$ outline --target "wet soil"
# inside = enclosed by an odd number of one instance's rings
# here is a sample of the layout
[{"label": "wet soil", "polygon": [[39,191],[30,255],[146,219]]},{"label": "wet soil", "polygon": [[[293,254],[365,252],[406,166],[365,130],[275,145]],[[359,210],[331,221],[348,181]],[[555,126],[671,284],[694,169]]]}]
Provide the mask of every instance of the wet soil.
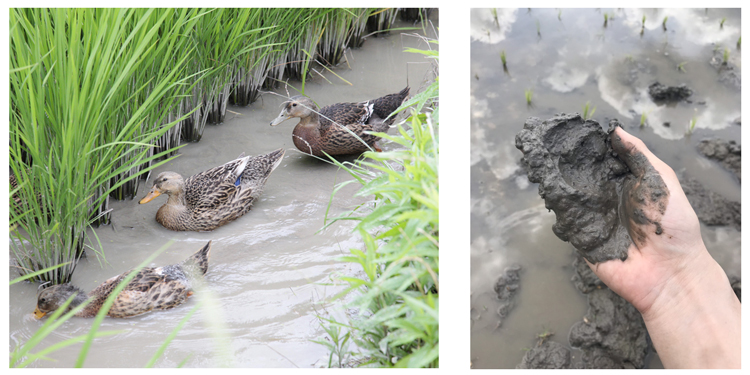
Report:
[{"label": "wet soil", "polygon": [[680,183],[687,198],[700,220],[707,225],[712,226],[732,226],[738,230],[741,230],[741,203],[729,200],[717,193],[706,189],[702,184],[695,179],[684,174],[679,177]]},{"label": "wet soil", "polygon": [[[471,360],[473,368],[514,368],[522,362],[540,367],[596,368],[613,367],[661,368],[658,355],[648,348],[642,356],[644,346],[638,323],[628,311],[589,270],[576,249],[549,229],[557,222],[555,213],[547,210],[536,185],[528,180],[512,135],[519,133],[529,116],[547,120],[561,113],[583,113],[587,102],[589,115],[601,125],[617,119],[628,132],[639,138],[664,162],[701,183],[704,188],[732,202],[741,202],[739,179],[719,162],[701,155],[696,147],[701,140],[716,138],[740,144],[740,94],[733,84],[721,81],[722,71],[709,63],[717,46],[730,48],[729,64],[737,77],[741,69],[741,54],[733,48],[740,34],[740,11],[729,9],[497,9],[497,22],[491,9],[474,9],[471,13],[471,71],[465,78],[471,80]],[[733,225],[708,225],[701,220],[701,234],[708,249],[735,285],[740,286],[740,230]],[[515,304],[498,329],[495,311],[500,305],[493,287],[503,270],[514,263],[523,267],[522,281],[513,298]],[[690,98],[675,102],[655,102],[647,92],[653,82],[696,89]],[[569,336],[573,325],[585,324],[584,317],[595,325],[593,339],[572,347]],[[594,319],[587,311],[606,311],[636,332],[632,335]],[[556,355],[535,354],[543,348],[560,345],[569,351],[570,365],[566,365],[564,351],[556,356],[562,360],[544,361]],[[558,333],[539,345],[539,335],[543,332]],[[503,50],[508,61],[505,70],[498,57]],[[664,32],[660,21],[669,16],[669,29]],[[693,118],[697,123],[691,135],[686,134]],[[602,26],[604,12],[610,15],[608,27]],[[528,90],[533,93],[530,106],[523,94]],[[722,18],[727,18],[723,28],[718,27]],[[543,360],[524,360],[530,356]],[[648,17],[642,28],[642,16]]]},{"label": "wet soil", "polygon": [[675,102],[688,99],[693,93],[693,91],[685,85],[675,86],[666,86],[658,82],[656,82],[648,87],[649,96],[656,102]]},{"label": "wet soil", "polygon": [[500,276],[495,284],[494,289],[500,302],[500,305],[497,310],[497,313],[499,317],[498,323],[498,327],[502,324],[502,320],[506,317],[514,305],[513,297],[516,291],[519,288],[520,278],[519,274],[522,267],[516,265],[506,268],[504,275]]},{"label": "wet soil", "polygon": [[546,341],[528,350],[524,356],[522,362],[515,368],[522,369],[565,369],[570,368],[571,362],[571,357],[570,350],[562,344],[552,341]]},{"label": "wet soil", "polygon": [[724,168],[732,172],[739,181],[741,181],[741,145],[737,144],[737,142],[733,140],[728,141],[719,139],[706,139],[699,142],[697,146],[699,152],[707,158],[720,162]]},{"label": "wet soil", "polygon": [[669,192],[664,182],[642,153],[632,150],[632,145],[626,144],[613,132],[620,124],[614,120],[610,122],[610,129],[606,134],[595,120],[583,120],[579,115],[561,114],[544,121],[531,117],[524,124],[524,128],[516,137],[516,147],[524,153],[522,162],[531,182],[539,183],[539,195],[545,200],[545,207],[555,212],[557,220],[552,230],[561,240],[569,242],[590,262],[595,263],[616,259],[626,260],[631,238],[638,246],[643,243],[650,232],[662,235],[660,220],[666,210]]},{"label": "wet soil", "polygon": [[[153,265],[178,263],[210,239],[213,243],[204,292],[196,294],[179,307],[127,319],[104,319],[101,331],[122,330],[119,334],[96,339],[85,363],[85,367],[143,367],[181,320],[197,305],[202,304],[167,348],[156,367],[176,367],[185,360],[184,367],[327,367],[329,352],[325,347],[310,341],[326,336],[317,316],[343,320],[352,312],[341,309],[341,301],[331,302],[331,297],[345,287],[332,281],[332,275],[361,275],[361,268],[338,260],[352,249],[363,249],[360,236],[352,232],[353,222],[342,221],[320,232],[326,221],[361,204],[368,199],[352,196],[358,187],[352,184],[337,192],[329,205],[334,186],[352,177],[332,165],[298,152],[292,141],[293,120],[274,128],[267,125],[277,115],[287,95],[283,85],[272,93],[266,93],[256,102],[246,107],[229,106],[224,124],[206,126],[201,142],[188,144],[179,150],[180,156],[153,171],[152,178],[167,170],[189,175],[225,163],[240,154],[257,155],[283,147],[287,152],[279,167],[271,174],[260,197],[246,215],[211,232],[172,232],[155,222],[155,213],[166,200],[160,197],[147,204],[139,205],[137,200],[112,202],[112,225],[94,229],[103,246],[106,263],[100,264],[92,254],[79,264],[73,277],[73,283],[89,291],[110,277],[132,268],[171,240],[176,242],[154,260]],[[347,61],[333,69],[346,83],[320,67],[315,68],[325,79],[314,73],[305,84],[305,93],[321,105],[372,99],[400,90],[409,82],[413,94],[418,92],[431,68],[422,55],[404,52],[406,47],[426,49],[427,45],[415,37],[393,32],[387,37],[370,37],[361,48],[346,53]],[[18,283],[9,287],[9,350],[27,341],[45,323],[31,318],[36,301],[37,284]],[[93,320],[73,317],[38,346],[42,348],[88,332]],[[48,355],[53,361],[37,361],[33,367],[72,367],[80,350],[79,344]],[[381,140],[380,147],[390,151],[402,146]],[[137,196],[143,197],[152,183],[141,183]],[[410,27],[413,23],[398,21],[394,27]],[[430,14],[436,28],[439,13],[435,11]],[[356,157],[348,156],[338,160],[351,163]],[[290,81],[290,85],[300,88],[302,83]],[[18,276],[11,267],[10,278]],[[428,36],[437,38],[431,28]],[[290,87],[290,95],[298,94]]]},{"label": "wet soil", "polygon": [[562,114],[543,121],[534,117],[527,119],[522,130],[516,137],[516,147],[523,152],[522,163],[531,182],[539,183],[539,195],[544,199],[546,208],[555,211],[557,221],[551,230],[562,240],[569,242],[593,264],[613,259],[626,260],[630,239],[626,228],[621,225],[618,213],[622,184],[628,171],[628,167],[614,156],[609,137],[596,121],[585,121],[578,115]]}]

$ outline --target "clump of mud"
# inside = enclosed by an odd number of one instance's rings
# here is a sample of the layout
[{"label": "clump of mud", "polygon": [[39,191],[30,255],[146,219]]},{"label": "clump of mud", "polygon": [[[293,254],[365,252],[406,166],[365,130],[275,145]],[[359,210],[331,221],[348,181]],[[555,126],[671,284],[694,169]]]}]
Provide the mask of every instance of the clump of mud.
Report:
[{"label": "clump of mud", "polygon": [[597,122],[590,120],[584,121],[578,114],[570,115],[561,114],[545,121],[532,117],[525,122],[524,128],[516,137],[516,147],[523,152],[522,163],[531,182],[539,183],[539,195],[544,199],[546,208],[553,210],[557,217],[552,229],[558,238],[569,242],[591,262],[595,263],[615,259],[626,259],[630,239],[626,229],[620,224],[618,209],[620,184],[628,172],[627,166],[615,157],[608,136]]},{"label": "clump of mud", "polygon": [[566,369],[571,368],[571,355],[569,350],[563,345],[553,341],[547,341],[540,343],[533,348],[527,351],[523,358],[521,363],[515,368],[522,369]]},{"label": "clump of mud", "polygon": [[521,268],[518,264],[505,269],[504,274],[499,278],[494,286],[494,289],[500,302],[500,306],[497,311],[499,316],[498,327],[502,324],[502,322],[513,307],[514,305],[512,298],[519,286],[520,277],[519,275]]},{"label": "clump of mud", "polygon": [[720,162],[724,167],[735,175],[740,182],[741,180],[741,146],[734,141],[726,141],[719,139],[702,140],[698,143],[697,148],[700,153],[708,158]]},{"label": "clump of mud", "polygon": [[679,178],[680,183],[685,194],[690,204],[696,213],[699,219],[707,225],[734,226],[737,230],[741,230],[741,203],[737,202],[731,201],[716,193],[708,190],[696,180],[687,176],[683,173]]},{"label": "clump of mud", "polygon": [[582,256],[578,255],[573,262],[574,274],[571,279],[575,287],[583,293],[586,294],[596,289],[600,289],[606,286],[585,262]]},{"label": "clump of mud", "polygon": [[724,61],[723,54],[724,54],[723,50],[717,49],[709,62],[715,68],[716,68],[719,74],[719,81],[724,83],[737,89],[741,89],[741,74],[736,67]]},{"label": "clump of mud", "polygon": [[[539,195],[544,199],[546,208],[555,211],[556,221],[552,228],[557,237],[572,244],[589,262],[596,263],[615,259],[626,260],[631,238],[638,245],[642,244],[650,230],[660,236],[662,232],[660,220],[665,211],[669,193],[663,181],[644,155],[638,152],[630,153],[626,150],[633,145],[625,145],[618,137],[607,134],[595,120],[584,120],[577,114],[569,115],[561,114],[545,121],[532,117],[525,122],[524,128],[516,137],[516,147],[523,152],[522,163],[531,182],[539,183]],[[615,120],[611,120],[609,133],[620,124]],[[623,160],[616,155],[620,152]]]},{"label": "clump of mud", "polygon": [[692,95],[693,91],[685,85],[675,86],[666,86],[658,82],[655,82],[648,87],[648,92],[654,102],[676,102],[685,100]]},{"label": "clump of mud", "polygon": [[583,320],[573,325],[569,335],[569,342],[574,347],[580,348],[583,352],[580,364],[581,368],[609,369],[632,368],[643,368],[649,349],[648,335],[645,324],[640,313],[628,302],[608,288],[604,287],[600,289],[595,289],[587,294],[589,309]]}]

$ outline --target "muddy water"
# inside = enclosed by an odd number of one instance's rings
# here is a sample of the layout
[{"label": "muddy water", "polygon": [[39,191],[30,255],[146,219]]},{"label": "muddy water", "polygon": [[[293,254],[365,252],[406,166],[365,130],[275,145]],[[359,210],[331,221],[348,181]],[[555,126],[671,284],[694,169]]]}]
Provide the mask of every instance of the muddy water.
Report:
[{"label": "muddy water", "polygon": [[[266,93],[262,99],[245,108],[230,106],[225,123],[216,126],[208,125],[200,142],[185,146],[177,159],[155,170],[152,177],[167,169],[188,175],[222,164],[242,154],[261,154],[282,147],[288,150],[281,164],[269,178],[262,196],[247,215],[212,232],[202,233],[169,231],[154,221],[156,211],[167,199],[160,197],[146,205],[138,205],[137,200],[111,203],[113,225],[95,229],[104,247],[107,264],[102,268],[93,256],[80,263],[72,281],[88,291],[105,280],[135,266],[170,240],[176,242],[155,260],[153,266],[180,262],[210,239],[213,243],[206,285],[216,304],[198,310],[172,342],[156,365],[162,367],[174,367],[184,361],[186,367],[212,367],[226,365],[249,367],[318,367],[327,365],[327,349],[309,341],[325,335],[315,314],[343,318],[345,312],[326,300],[343,288],[339,285],[331,285],[330,274],[355,275],[360,269],[335,260],[350,249],[363,247],[359,237],[351,233],[353,223],[338,223],[320,233],[332,190],[337,183],[349,179],[348,175],[327,164],[297,152],[292,142],[291,133],[297,119],[271,128],[269,122],[280,113],[282,97]],[[365,100],[400,91],[408,82],[416,94],[430,68],[421,55],[402,52],[405,47],[428,48],[419,38],[395,34],[382,38],[370,37],[363,47],[347,53],[350,69],[345,62],[334,70],[353,85],[349,85],[317,66],[331,83],[316,75],[306,83],[305,93],[320,104]],[[196,306],[198,298],[174,309],[127,319],[105,319],[101,330],[123,330],[122,334],[96,339],[85,365],[91,367],[143,367],[176,325]],[[30,317],[35,305],[36,284],[22,284],[10,286],[10,350],[27,340],[42,324]],[[67,322],[41,344],[41,348],[87,332],[92,320],[74,318]],[[351,197],[357,188],[353,185],[335,195],[328,215],[335,216],[361,203],[363,199]],[[68,367],[74,364],[81,346],[75,345],[49,355],[55,361],[34,363],[41,367]],[[140,185],[138,199],[146,194],[149,182]],[[398,145],[381,142],[382,149],[392,149]],[[431,17],[437,29],[438,12],[433,12]],[[396,27],[407,27],[412,25],[399,22]],[[432,28],[427,36],[437,38]],[[299,88],[301,82],[289,82]]]},{"label": "muddy water", "polygon": [[[537,333],[555,332],[551,339],[567,346],[570,327],[585,315],[586,299],[570,282],[575,249],[552,234],[555,213],[547,212],[534,184],[529,183],[517,162],[523,154],[514,147],[514,138],[529,115],[546,119],[557,113],[582,112],[586,101],[597,108],[593,118],[605,125],[611,117],[619,119],[627,130],[642,139],[655,154],[676,170],[683,170],[708,188],[734,201],[740,201],[740,184],[718,164],[699,155],[694,147],[702,138],[715,137],[740,142],[740,126],[731,123],[740,116],[740,91],[718,81],[717,71],[708,63],[716,46],[730,48],[729,62],[739,68],[742,62],[735,44],[740,35],[740,11],[720,9],[621,9],[563,9],[558,18],[558,10],[548,9],[516,10],[498,9],[497,23],[489,9],[473,9],[471,13],[471,84],[471,290],[471,359],[473,368],[512,368],[520,363],[526,349],[535,345]],[[703,238],[709,250],[730,276],[740,276],[740,232],[730,227],[710,227],[702,225]],[[514,263],[522,266],[520,287],[516,292],[514,307],[498,328],[496,311],[499,305],[492,287],[504,269]],[[648,98],[647,87],[656,80],[668,86],[687,85],[693,89],[692,103],[657,105]],[[685,136],[689,123],[695,117],[697,126],[691,136]],[[508,72],[503,71],[499,53],[506,52]],[[524,92],[531,89],[533,105],[527,106]],[[653,356],[648,367],[661,367],[658,356]],[[646,112],[647,126],[639,127],[641,115]],[[611,15],[608,25],[604,27],[604,12]],[[646,14],[644,33],[640,35],[642,17]],[[581,352],[573,350],[573,363],[579,358]],[[666,33],[662,27],[662,19],[668,16]],[[722,29],[719,24],[724,16],[726,21]],[[683,62],[684,73],[676,67]]]}]

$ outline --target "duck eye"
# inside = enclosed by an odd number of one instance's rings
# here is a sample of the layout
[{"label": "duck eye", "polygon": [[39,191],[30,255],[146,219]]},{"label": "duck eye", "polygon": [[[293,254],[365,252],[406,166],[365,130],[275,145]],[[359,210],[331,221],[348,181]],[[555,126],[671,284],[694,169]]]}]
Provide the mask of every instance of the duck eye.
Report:
[{"label": "duck eye", "polygon": [[46,300],[45,298],[41,298],[40,301],[41,302],[43,303],[47,301]]},{"label": "duck eye", "polygon": [[293,103],[292,106],[295,107],[297,106],[297,103]]},{"label": "duck eye", "polygon": [[162,181],[165,182],[167,181],[167,178],[163,178]]}]

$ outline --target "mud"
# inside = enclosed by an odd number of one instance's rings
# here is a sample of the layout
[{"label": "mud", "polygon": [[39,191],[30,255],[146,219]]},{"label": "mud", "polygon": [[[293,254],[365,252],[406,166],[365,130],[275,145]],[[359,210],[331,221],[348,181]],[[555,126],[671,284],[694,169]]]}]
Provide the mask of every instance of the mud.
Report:
[{"label": "mud", "polygon": [[497,312],[499,319],[497,325],[499,327],[512,308],[514,307],[513,297],[519,287],[519,283],[520,279],[519,274],[522,267],[515,265],[505,269],[504,273],[497,281],[494,286],[494,290],[500,303]]},{"label": "mud", "polygon": [[521,362],[516,368],[521,369],[566,369],[571,368],[571,352],[563,345],[553,341],[546,341],[527,351]]},{"label": "mud", "polygon": [[[615,133],[611,133],[612,146],[618,157],[626,163],[632,174],[626,176],[624,181],[620,198],[619,214],[621,223],[626,227],[630,236],[638,247],[642,247],[650,231],[658,235],[664,234],[660,222],[661,218],[664,214],[668,203],[669,191],[660,175],[649,162],[646,156],[637,151],[632,151],[633,145],[624,143]],[[610,132],[614,131],[613,124],[618,124],[614,120],[610,125]]]},{"label": "mud", "polygon": [[741,203],[728,200],[724,197],[712,191],[707,190],[700,182],[682,173],[678,178],[689,202],[695,211],[699,219],[707,225],[714,226],[718,225],[723,226],[732,226],[738,230],[741,230]]},{"label": "mud", "polygon": [[721,49],[715,49],[712,57],[709,62],[713,67],[717,69],[719,76],[718,80],[723,83],[731,87],[733,87],[739,90],[741,87],[741,72],[731,63],[727,61],[725,62],[723,57],[724,51]]},{"label": "mud", "polygon": [[658,102],[676,102],[685,100],[693,94],[693,91],[685,85],[675,86],[666,86],[658,82],[655,82],[648,87],[648,92],[653,101]]},{"label": "mud", "polygon": [[643,368],[650,345],[648,341],[646,327],[640,314],[632,305],[606,287],[590,291],[587,296],[589,309],[583,320],[573,325],[569,337],[570,344],[574,347],[580,348],[583,352],[580,368],[595,368],[599,369],[618,368]]},{"label": "mud", "polygon": [[574,274],[571,280],[576,288],[585,294],[597,289],[599,289],[606,286],[591,269],[584,260],[582,256],[578,255],[573,262]]},{"label": "mud", "polygon": [[[539,183],[539,194],[545,201],[546,207],[554,211],[557,219],[552,231],[562,240],[570,242],[589,262],[596,263],[614,259],[626,260],[631,237],[637,245],[642,245],[650,230],[659,235],[663,232],[659,221],[665,212],[669,193],[662,179],[642,154],[628,151],[633,145],[624,145],[617,135],[612,135],[612,144],[608,134],[604,132],[596,121],[589,120],[585,121],[577,114],[569,115],[562,114],[545,121],[532,117],[527,120],[522,131],[516,137],[516,147],[524,153],[522,163],[531,182]],[[610,124],[610,133],[620,124],[614,119]]]},{"label": "mud", "polygon": [[[721,163],[723,167],[733,173],[738,180],[741,181],[741,145],[737,144],[736,141],[726,141],[719,139],[709,139],[705,140],[701,140],[696,147],[701,154],[710,159],[715,160]],[[739,123],[739,119],[735,121]]]}]

